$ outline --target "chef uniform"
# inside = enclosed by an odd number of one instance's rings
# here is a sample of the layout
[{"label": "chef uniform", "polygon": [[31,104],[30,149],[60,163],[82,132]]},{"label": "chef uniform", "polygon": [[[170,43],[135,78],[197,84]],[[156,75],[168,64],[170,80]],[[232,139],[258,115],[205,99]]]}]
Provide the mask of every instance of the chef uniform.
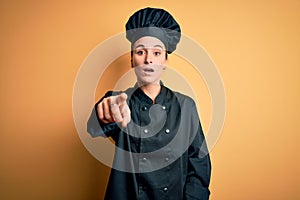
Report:
[{"label": "chef uniform", "polygon": [[[154,102],[137,85],[125,91],[116,92],[112,91],[107,92],[104,97],[97,102],[88,121],[87,129],[92,137],[102,136],[103,137],[110,137],[114,140],[116,148],[114,159],[105,196],[106,200],[161,200],[165,199],[182,200],[190,200],[194,199],[203,200],[209,199],[209,188],[211,169],[211,164],[196,106],[194,101],[189,97],[178,92],[173,91],[161,83],[161,89]],[[172,53],[180,39],[180,27],[173,17],[166,11],[162,9],[152,8],[144,8],[133,14],[129,19],[126,25],[126,37],[132,44],[138,39],[144,36],[150,36],[158,38],[165,44],[168,53]],[[124,92],[128,95],[127,102],[131,112],[131,120],[126,128],[122,128],[119,124],[114,122],[106,124],[100,121],[96,111],[97,105],[101,102],[103,98],[119,94]]]}]

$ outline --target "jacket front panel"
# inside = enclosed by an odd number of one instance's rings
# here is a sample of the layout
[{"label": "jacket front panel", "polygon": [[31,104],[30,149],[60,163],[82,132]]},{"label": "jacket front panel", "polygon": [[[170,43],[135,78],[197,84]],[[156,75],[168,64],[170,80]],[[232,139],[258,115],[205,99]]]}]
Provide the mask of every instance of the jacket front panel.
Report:
[{"label": "jacket front panel", "polygon": [[[174,199],[178,200],[187,199],[208,199],[209,193],[208,187],[210,178],[210,161],[208,153],[202,158],[199,157],[200,147],[205,141],[195,104],[189,97],[174,92],[162,85],[161,91],[154,102],[138,88],[131,88],[126,91],[128,98],[128,104],[131,111],[132,119],[125,130],[121,128],[116,124],[102,124],[98,122],[101,130],[96,135],[104,135],[110,137],[115,141],[116,147],[114,162],[106,192],[105,199],[117,200],[152,199]],[[90,119],[89,123],[95,134],[97,129],[97,125],[93,125],[94,119]],[[113,95],[112,92],[107,95]]]}]

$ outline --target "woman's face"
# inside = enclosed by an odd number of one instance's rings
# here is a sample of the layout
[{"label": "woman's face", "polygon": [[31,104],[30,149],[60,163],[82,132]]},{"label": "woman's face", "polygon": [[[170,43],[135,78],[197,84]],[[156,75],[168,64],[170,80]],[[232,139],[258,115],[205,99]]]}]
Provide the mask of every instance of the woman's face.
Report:
[{"label": "woman's face", "polygon": [[146,36],[139,39],[133,44],[132,65],[134,68],[135,73],[137,77],[138,83],[141,85],[155,84],[159,84],[161,75],[163,71],[166,67],[166,50],[164,44],[158,39],[154,37]]}]

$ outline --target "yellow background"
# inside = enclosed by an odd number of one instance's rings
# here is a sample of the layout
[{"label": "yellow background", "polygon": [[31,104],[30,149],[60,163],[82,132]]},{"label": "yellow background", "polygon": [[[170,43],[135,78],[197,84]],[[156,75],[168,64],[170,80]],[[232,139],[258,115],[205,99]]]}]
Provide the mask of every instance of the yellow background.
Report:
[{"label": "yellow background", "polygon": [[[217,65],[224,82],[227,99],[227,114],[221,137],[211,153],[213,167],[211,185],[211,199],[216,200],[295,200],[300,199],[300,177],[299,134],[300,74],[300,2],[296,0],[244,1],[233,0],[207,1],[144,0],[87,1],[13,1],[0,2],[0,108],[1,112],[0,127],[0,199],[62,199],[83,200],[102,199],[109,169],[96,160],[83,146],[75,128],[72,113],[72,92],[75,79],[81,64],[92,49],[102,41],[124,30],[124,25],[131,14],[138,9],[147,6],[161,7],[170,11],[181,25],[183,33],[191,37],[204,47]],[[205,129],[209,121],[210,109],[205,107],[206,103],[201,103],[200,109]]]}]

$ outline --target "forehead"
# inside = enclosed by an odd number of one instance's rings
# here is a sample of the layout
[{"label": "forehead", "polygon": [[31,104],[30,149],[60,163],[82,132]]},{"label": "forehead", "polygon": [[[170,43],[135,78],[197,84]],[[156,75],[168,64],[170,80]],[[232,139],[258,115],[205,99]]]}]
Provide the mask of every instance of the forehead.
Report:
[{"label": "forehead", "polygon": [[145,47],[145,48],[162,47],[164,49],[165,49],[165,45],[157,38],[149,36],[145,36],[140,38],[133,44],[133,48],[135,48],[141,46]]}]

